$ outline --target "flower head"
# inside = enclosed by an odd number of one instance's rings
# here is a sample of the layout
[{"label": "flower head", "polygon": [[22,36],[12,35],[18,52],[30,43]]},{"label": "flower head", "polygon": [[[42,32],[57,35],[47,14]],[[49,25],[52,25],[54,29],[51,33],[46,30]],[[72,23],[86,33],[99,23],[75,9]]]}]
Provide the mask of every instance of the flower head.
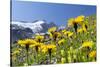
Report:
[{"label": "flower head", "polygon": [[35,37],[37,42],[42,42],[44,40],[44,36],[40,35],[36,35],[36,37]]},{"label": "flower head", "polygon": [[48,32],[53,33],[51,32],[55,32],[57,28],[56,27],[52,27],[48,29]]},{"label": "flower head", "polygon": [[77,33],[82,33],[83,31],[82,27],[81,29],[80,27],[78,30],[77,28]]},{"label": "flower head", "polygon": [[22,40],[18,40],[18,44],[22,46],[31,45],[36,43],[36,41],[32,39],[26,39]]},{"label": "flower head", "polygon": [[89,57],[94,58],[96,57],[96,51],[94,50],[89,53]]},{"label": "flower head", "polygon": [[35,48],[36,52],[40,51],[41,46],[45,45],[42,43],[37,42],[37,43],[30,45],[31,49],[32,47]]},{"label": "flower head", "polygon": [[69,20],[68,18],[68,27],[73,26],[74,20],[74,18],[70,18]]},{"label": "flower head", "polygon": [[65,33],[64,31],[64,35],[68,35],[66,36],[71,37],[74,33],[70,31],[66,31]]},{"label": "flower head", "polygon": [[56,47],[56,46],[52,44],[48,44],[47,47],[49,49],[55,49]]},{"label": "flower head", "polygon": [[82,20],[83,22],[85,17],[84,15],[81,15],[75,18],[75,22],[79,22],[77,23],[82,24]]},{"label": "flower head", "polygon": [[82,26],[83,31],[86,32],[87,31],[87,27],[84,23]]},{"label": "flower head", "polygon": [[73,32],[69,32],[68,35],[68,37],[71,37],[73,34]]},{"label": "flower head", "polygon": [[77,29],[77,33],[87,32],[87,26],[84,24],[83,23],[82,28]]},{"label": "flower head", "polygon": [[75,18],[70,18],[68,21],[68,27],[73,26],[75,30],[75,32],[77,32],[78,24],[82,25],[83,23],[82,22],[84,21],[84,17],[85,16],[81,15]]},{"label": "flower head", "polygon": [[60,37],[61,37],[61,33],[58,32],[54,32],[52,36],[53,36],[54,40],[55,40]]},{"label": "flower head", "polygon": [[48,50],[46,45],[42,45],[41,47],[41,51],[44,53],[46,53]]},{"label": "flower head", "polygon": [[83,41],[82,47],[87,47],[92,48],[93,44],[93,42],[91,41],[85,41],[84,43]]},{"label": "flower head", "polygon": [[64,39],[62,39],[58,41],[59,46],[60,45],[63,45],[64,44],[66,40]]},{"label": "flower head", "polygon": [[31,48],[34,47],[43,45],[43,43],[36,42],[35,44],[31,44],[30,46]]},{"label": "flower head", "polygon": [[56,46],[52,44],[47,44],[49,45],[43,45],[41,46],[41,50],[43,53],[52,52],[56,50]]},{"label": "flower head", "polygon": [[70,18],[68,21],[68,26],[72,26],[76,23],[77,24],[82,24],[82,20],[83,22],[85,17],[84,15],[81,15],[75,18]]},{"label": "flower head", "polygon": [[64,33],[66,32],[66,29],[65,29],[60,32]]},{"label": "flower head", "polygon": [[47,47],[48,52],[51,57],[51,55],[52,53],[56,51],[56,46],[52,44],[48,44]]}]

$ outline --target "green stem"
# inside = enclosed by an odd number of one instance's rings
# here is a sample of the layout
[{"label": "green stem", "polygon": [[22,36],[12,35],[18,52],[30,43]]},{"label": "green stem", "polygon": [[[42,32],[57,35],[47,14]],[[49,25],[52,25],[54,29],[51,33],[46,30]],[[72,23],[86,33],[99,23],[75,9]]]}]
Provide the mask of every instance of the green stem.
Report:
[{"label": "green stem", "polygon": [[38,53],[36,51],[36,58],[38,65],[39,63]]},{"label": "green stem", "polygon": [[29,64],[28,61],[28,49],[27,52],[27,64]]},{"label": "green stem", "polygon": [[51,62],[51,54],[50,56],[50,64]]},{"label": "green stem", "polygon": [[26,44],[26,48],[27,56],[27,65],[28,63],[28,54],[29,44]]},{"label": "green stem", "polygon": [[35,47],[36,53],[36,60],[38,61],[36,61],[39,65],[39,61],[38,52],[38,46]]},{"label": "green stem", "polygon": [[51,49],[49,49],[49,54],[50,62],[51,64]]}]

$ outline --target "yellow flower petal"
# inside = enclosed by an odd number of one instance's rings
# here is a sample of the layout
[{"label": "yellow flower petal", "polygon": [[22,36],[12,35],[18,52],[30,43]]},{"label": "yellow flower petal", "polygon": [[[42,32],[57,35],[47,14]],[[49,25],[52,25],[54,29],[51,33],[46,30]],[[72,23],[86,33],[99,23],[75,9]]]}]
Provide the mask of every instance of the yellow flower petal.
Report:
[{"label": "yellow flower petal", "polygon": [[96,50],[92,51],[89,53],[89,57],[94,58],[96,57],[96,51],[94,51]]},{"label": "yellow flower petal", "polygon": [[83,41],[82,47],[87,47],[92,48],[93,44],[93,42],[91,41],[85,41],[84,43]]}]

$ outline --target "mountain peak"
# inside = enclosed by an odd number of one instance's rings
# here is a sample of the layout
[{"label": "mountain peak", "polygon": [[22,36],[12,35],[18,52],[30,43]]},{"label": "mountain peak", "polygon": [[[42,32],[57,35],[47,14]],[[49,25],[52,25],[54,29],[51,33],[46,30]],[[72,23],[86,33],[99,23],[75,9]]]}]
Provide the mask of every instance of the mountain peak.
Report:
[{"label": "mountain peak", "polygon": [[22,27],[26,28],[30,28],[33,32],[34,33],[38,33],[42,32],[42,33],[46,32],[47,29],[55,25],[56,26],[54,23],[50,24],[46,23],[46,21],[44,20],[35,20],[37,21],[29,22],[24,22],[26,23],[19,21],[12,21],[11,24],[14,25],[15,24]]},{"label": "mountain peak", "polygon": [[41,24],[46,23],[46,20],[37,20],[33,21],[33,23]]},{"label": "mountain peak", "polygon": [[29,38],[33,36],[33,34],[40,33],[41,34],[42,33],[43,34],[47,32],[48,28],[55,26],[57,26],[53,23],[46,23],[46,21],[44,20],[37,20],[33,22],[28,22],[24,21],[26,22],[20,21],[12,21],[11,24],[11,30],[10,28],[12,35],[12,42],[16,41],[16,40],[25,38]]}]

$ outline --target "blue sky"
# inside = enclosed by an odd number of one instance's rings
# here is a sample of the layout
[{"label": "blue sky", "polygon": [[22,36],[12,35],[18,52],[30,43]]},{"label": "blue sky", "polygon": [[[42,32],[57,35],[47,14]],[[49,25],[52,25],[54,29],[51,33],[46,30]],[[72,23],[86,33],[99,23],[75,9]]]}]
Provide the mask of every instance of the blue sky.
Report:
[{"label": "blue sky", "polygon": [[66,23],[68,19],[68,18],[75,17],[79,15],[83,15],[87,16],[89,15],[96,14],[96,6],[84,5],[79,5],[65,4],[49,3],[38,2],[34,2],[18,1],[12,1],[12,21],[27,21],[31,22],[37,20],[46,20],[48,23],[53,22],[58,25],[66,25]]}]

